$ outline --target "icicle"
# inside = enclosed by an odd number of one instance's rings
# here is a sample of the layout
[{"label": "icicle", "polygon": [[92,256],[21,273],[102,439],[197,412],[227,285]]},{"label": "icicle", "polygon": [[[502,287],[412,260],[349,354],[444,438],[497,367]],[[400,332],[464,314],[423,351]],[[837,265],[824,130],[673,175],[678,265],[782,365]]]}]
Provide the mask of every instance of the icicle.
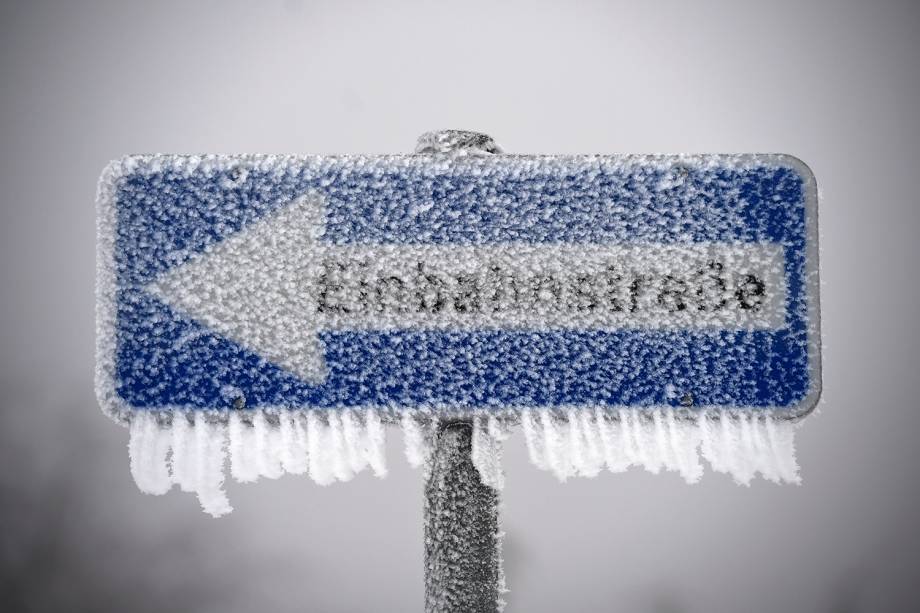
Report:
[{"label": "icicle", "polygon": [[327,413],[328,422],[326,443],[331,461],[332,473],[336,479],[343,482],[352,479],[356,472],[349,463],[349,450],[345,438],[344,428],[340,411],[332,410]]},{"label": "icicle", "polygon": [[630,449],[633,456],[633,463],[643,467],[651,473],[656,474],[660,472],[662,465],[658,439],[654,421],[638,410],[632,410],[627,413],[628,430],[630,438]]},{"label": "icicle", "polygon": [[502,489],[504,485],[504,476],[501,464],[502,446],[501,440],[492,434],[501,435],[498,426],[493,424],[491,428],[489,421],[495,419],[478,416],[473,419],[472,452],[472,461],[479,473],[481,479],[484,484],[496,489]]},{"label": "icicle", "polygon": [[754,442],[752,417],[748,415],[737,416],[733,421],[733,425],[737,428],[737,434],[740,446],[740,452],[736,459],[738,468],[742,477],[747,485],[756,475],[758,471],[757,452]]},{"label": "icicle", "polygon": [[[184,491],[196,492],[204,509],[216,517],[232,510],[223,489],[223,462],[229,450],[231,475],[240,482],[252,481],[261,476],[276,478],[285,472],[306,473],[320,485],[347,480],[369,466],[377,476],[385,476],[385,427],[377,411],[344,409],[324,413],[283,410],[230,411],[224,419],[201,412],[173,412],[171,426],[160,425],[156,413],[138,412],[133,416],[129,449],[132,474],[142,492],[164,494],[174,482]],[[721,412],[715,415],[703,412],[687,419],[671,409],[618,409],[614,418],[607,409],[568,409],[562,416],[549,410],[523,410],[520,416],[531,461],[563,481],[574,475],[593,477],[605,466],[614,473],[634,464],[655,473],[663,469],[677,472],[689,483],[696,483],[702,475],[701,452],[715,471],[729,474],[739,484],[749,484],[758,474],[773,482],[800,483],[794,449],[794,424],[763,414]],[[501,465],[502,443],[508,436],[507,424],[494,416],[477,415],[473,420],[473,462],[487,486],[502,488],[504,479]],[[433,427],[420,416],[407,413],[402,418],[407,460],[415,467],[426,465],[431,453]]]},{"label": "icicle", "polygon": [[573,409],[566,412],[566,417],[568,424],[568,444],[571,451],[571,461],[573,468],[580,476],[593,477],[599,473],[603,465],[603,457],[599,450],[597,441],[599,434],[592,423],[587,411]]},{"label": "icicle", "polygon": [[754,423],[751,432],[752,444],[755,455],[755,465],[765,479],[769,480],[776,483],[781,483],[777,466],[775,462],[767,439],[765,419],[758,417]]},{"label": "icicle", "polygon": [[629,466],[631,462],[628,451],[623,444],[625,440],[623,419],[610,419],[604,414],[602,409],[598,408],[595,412],[595,417],[603,451],[604,461],[609,471],[616,473],[625,471]]},{"label": "icicle", "polygon": [[628,410],[622,409],[618,411],[620,434],[620,446],[623,451],[627,467],[634,465],[644,466],[644,462],[640,454],[642,451],[642,441],[636,439],[634,421],[637,418],[635,410]]},{"label": "icicle", "polygon": [[700,419],[703,454],[715,471],[728,473],[740,484],[748,484],[758,472],[766,479],[777,482],[799,483],[798,468],[795,461],[794,448],[794,424],[784,421],[777,423],[771,416],[747,415],[733,415],[723,411],[716,424],[710,419]]},{"label": "icicle", "polygon": [[376,476],[381,477],[386,476],[387,472],[385,453],[386,440],[385,427],[382,423],[379,416],[375,410],[368,410],[365,415],[366,422],[367,436],[366,442],[367,446],[367,457],[369,465]]},{"label": "icicle", "polygon": [[727,471],[739,485],[748,485],[755,475],[753,470],[749,465],[749,461],[745,454],[741,429],[740,418],[735,418],[727,412],[722,412],[720,433],[723,438],[722,444],[723,460],[727,467]]},{"label": "icicle", "polygon": [[580,424],[578,417],[578,411],[574,409],[570,409],[566,411],[561,434],[565,439],[565,443],[568,448],[573,474],[584,476],[589,476],[586,471],[590,471]]},{"label": "icicle", "polygon": [[637,442],[641,441],[640,454],[643,464],[647,470],[658,475],[664,467],[664,453],[666,446],[664,439],[666,435],[661,426],[660,413],[654,410],[650,413],[637,411],[633,415],[633,422],[636,426]]},{"label": "icicle", "polygon": [[337,480],[347,480],[368,466],[380,477],[386,474],[385,447],[385,427],[378,413],[372,410],[362,411],[364,419],[352,410],[331,411],[322,416],[297,410],[256,410],[234,411],[221,415],[194,411],[173,413],[171,426],[160,425],[155,413],[137,412],[132,418],[129,447],[131,472],[142,492],[162,495],[175,483],[185,492],[196,492],[205,511],[216,516],[230,512],[231,507],[222,488],[224,480],[223,465],[229,455],[231,476],[241,482],[255,481],[261,476],[276,478],[285,473],[308,473],[317,483],[325,485]]},{"label": "icicle", "polygon": [[709,412],[703,412],[697,419],[700,432],[701,442],[701,449],[703,457],[708,461],[712,469],[717,472],[727,472],[726,468],[722,460],[721,446],[717,432],[717,430],[720,426]]},{"label": "icicle", "polygon": [[688,419],[680,419],[676,417],[674,411],[668,411],[666,417],[670,447],[671,460],[668,467],[671,470],[675,470],[689,483],[697,483],[703,474],[703,468],[699,460],[698,448],[700,443],[700,436],[696,421]]},{"label": "icicle", "polygon": [[735,434],[730,415],[723,411],[714,419],[707,414],[701,421],[701,427],[703,434],[703,443],[702,448],[704,457],[708,460],[713,470],[731,475],[738,481],[733,462],[738,453],[738,445],[735,440]]},{"label": "icicle", "polygon": [[309,411],[307,418],[307,433],[309,464],[308,474],[317,484],[328,485],[335,481],[333,462],[329,429],[327,425],[323,423],[316,411]]},{"label": "icicle", "polygon": [[546,456],[545,442],[542,427],[538,424],[533,410],[524,409],[521,414],[521,421],[530,460],[537,468],[544,470],[549,470],[549,465]]},{"label": "icicle", "polygon": [[487,428],[489,435],[494,439],[500,442],[507,440],[510,435],[509,429],[506,423],[502,420],[494,416],[489,416],[487,422]]},{"label": "icicle", "polygon": [[749,484],[758,473],[770,481],[798,483],[799,479],[793,444],[794,424],[775,420],[768,415],[720,413],[714,416],[704,412],[686,418],[670,408],[648,409],[617,409],[615,418],[603,407],[592,409],[569,409],[562,420],[546,410],[522,412],[521,419],[531,461],[540,468],[551,471],[562,481],[573,475],[594,476],[604,464],[612,472],[620,472],[631,466],[640,466],[655,474],[663,469],[678,472],[689,484],[699,481],[703,472],[700,449],[714,471],[727,473],[740,484]]},{"label": "icicle", "polygon": [[345,459],[352,473],[357,473],[364,469],[367,464],[366,446],[364,439],[366,435],[364,427],[359,422],[351,409],[342,410],[340,417],[344,442],[345,452]]},{"label": "icicle", "polygon": [[279,414],[280,424],[279,424],[282,449],[281,460],[282,467],[285,472],[292,474],[302,474],[307,472],[308,468],[307,435],[304,417],[301,411],[282,410]]},{"label": "icicle", "polygon": [[418,420],[408,413],[403,415],[401,422],[404,437],[406,457],[411,467],[417,468],[426,463],[430,457],[431,449],[430,441]]},{"label": "icicle", "polygon": [[576,474],[575,468],[572,463],[572,448],[567,433],[563,431],[565,425],[561,423],[548,411],[540,411],[540,419],[543,429],[547,462],[551,470],[561,482]]},{"label": "icicle", "polygon": [[179,486],[182,491],[189,492],[194,492],[197,487],[195,466],[196,460],[196,450],[193,427],[189,424],[188,417],[195,415],[177,411],[173,416],[172,423],[172,444],[171,471],[173,482]]},{"label": "icicle", "polygon": [[256,481],[259,476],[259,464],[256,454],[256,433],[253,425],[244,421],[243,411],[232,411],[228,418],[230,461],[231,476],[237,481],[243,483]]},{"label": "icicle", "polygon": [[139,411],[134,414],[130,429],[129,456],[131,473],[140,490],[145,493],[157,495],[165,494],[172,486],[167,460],[171,444],[171,432],[167,429],[161,428],[157,421],[157,416],[147,411]]},{"label": "icicle", "polygon": [[668,437],[668,432],[665,426],[663,412],[655,409],[652,413],[652,421],[651,426],[654,432],[654,450],[656,459],[655,464],[667,470],[670,464],[670,447]]},{"label": "icicle", "polygon": [[723,461],[727,464],[728,472],[739,485],[749,485],[756,474],[751,457],[752,450],[750,444],[746,444],[744,431],[746,427],[746,420],[744,416],[734,416],[728,413],[723,413],[721,417],[721,433],[724,438],[722,447],[724,455]]},{"label": "icicle", "polygon": [[202,414],[198,414],[195,422],[194,435],[196,451],[196,479],[196,491],[203,510],[216,518],[232,511],[232,507],[225,493],[222,488],[224,480],[225,445],[227,433],[225,424],[220,421],[211,422]]},{"label": "icicle", "polygon": [[768,415],[765,420],[766,436],[778,477],[782,481],[797,484],[801,483],[794,447],[794,434],[796,425],[788,421],[778,422]]},{"label": "icicle", "polygon": [[585,445],[585,466],[581,473],[585,476],[594,477],[601,471],[605,463],[604,450],[601,435],[601,424],[595,415],[588,409],[579,410],[579,423],[581,431],[581,435]]},{"label": "icicle", "polygon": [[265,412],[261,410],[256,410],[253,415],[254,443],[255,449],[254,453],[259,475],[267,478],[274,479],[281,477],[284,472],[282,466],[282,449],[280,428],[276,427],[270,423]]}]

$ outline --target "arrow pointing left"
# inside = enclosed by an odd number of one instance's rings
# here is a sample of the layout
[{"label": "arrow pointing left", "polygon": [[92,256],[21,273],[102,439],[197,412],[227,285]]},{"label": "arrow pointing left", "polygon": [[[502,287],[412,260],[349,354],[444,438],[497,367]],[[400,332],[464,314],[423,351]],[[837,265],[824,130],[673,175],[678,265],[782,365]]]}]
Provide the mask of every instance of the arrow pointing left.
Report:
[{"label": "arrow pointing left", "polygon": [[264,358],[290,371],[308,383],[318,384],[325,380],[327,373],[322,342],[318,335],[320,321],[316,318],[315,291],[310,285],[319,277],[321,263],[318,258],[308,257],[323,231],[324,223],[323,199],[319,194],[309,193],[246,227],[243,231],[208,247],[187,262],[164,273],[145,289],[174,308],[189,314],[206,326],[238,344],[252,349]]}]

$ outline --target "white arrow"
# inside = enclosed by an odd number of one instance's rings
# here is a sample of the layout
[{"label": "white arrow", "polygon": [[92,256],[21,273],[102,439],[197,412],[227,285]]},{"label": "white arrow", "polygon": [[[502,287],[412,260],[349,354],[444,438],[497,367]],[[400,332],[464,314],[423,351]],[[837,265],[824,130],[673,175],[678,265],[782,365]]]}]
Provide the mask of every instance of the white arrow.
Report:
[{"label": "white arrow", "polygon": [[644,328],[777,329],[785,324],[786,295],[783,247],[773,243],[740,243],[608,244],[512,243],[481,245],[431,244],[334,244],[325,240],[323,196],[308,193],[162,274],[145,289],[179,311],[314,385],[324,382],[327,372],[320,330],[469,329],[524,329],[528,330]]},{"label": "white arrow", "polygon": [[323,382],[326,375],[324,349],[318,337],[319,320],[316,316],[316,290],[309,284],[319,276],[320,264],[318,238],[323,226],[322,201],[319,196],[308,195],[249,225],[233,236],[209,246],[199,255],[160,276],[148,289],[172,307],[189,315],[211,329],[253,351],[311,383]]}]

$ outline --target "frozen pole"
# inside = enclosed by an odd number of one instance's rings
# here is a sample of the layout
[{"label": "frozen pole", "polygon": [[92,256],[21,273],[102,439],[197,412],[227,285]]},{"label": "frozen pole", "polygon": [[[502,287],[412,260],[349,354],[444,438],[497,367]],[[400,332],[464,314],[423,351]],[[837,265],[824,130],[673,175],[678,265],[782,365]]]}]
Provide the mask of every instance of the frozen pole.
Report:
[{"label": "frozen pole", "polygon": [[[499,496],[496,490],[482,483],[479,473],[472,461],[473,420],[441,421],[438,425],[425,492],[425,613],[497,613],[500,609],[500,597],[503,590],[499,529]],[[415,153],[437,153],[464,152],[472,155],[502,153],[490,136],[470,131],[446,130],[423,134],[418,141]]]},{"label": "frozen pole", "polygon": [[481,482],[479,474],[472,461],[471,450],[473,425],[468,421],[441,423],[431,460],[430,474],[425,489],[425,549],[426,613],[494,613],[498,611],[503,582],[502,577],[499,535],[498,492]]}]

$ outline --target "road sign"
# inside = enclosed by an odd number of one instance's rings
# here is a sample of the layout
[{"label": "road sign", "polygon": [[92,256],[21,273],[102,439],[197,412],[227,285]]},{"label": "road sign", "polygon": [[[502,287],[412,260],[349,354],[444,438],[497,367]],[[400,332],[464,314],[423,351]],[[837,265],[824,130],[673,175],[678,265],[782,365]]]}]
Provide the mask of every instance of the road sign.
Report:
[{"label": "road sign", "polygon": [[99,201],[98,360],[97,386],[101,403],[115,417],[146,409],[334,408],[431,409],[453,414],[483,409],[499,413],[526,407],[676,407],[692,411],[713,408],[765,411],[785,417],[801,416],[813,407],[820,391],[816,198],[815,178],[801,161],[782,155],[710,156],[485,156],[410,155],[319,157],[237,156],[132,156],[110,165],[103,178]]}]

